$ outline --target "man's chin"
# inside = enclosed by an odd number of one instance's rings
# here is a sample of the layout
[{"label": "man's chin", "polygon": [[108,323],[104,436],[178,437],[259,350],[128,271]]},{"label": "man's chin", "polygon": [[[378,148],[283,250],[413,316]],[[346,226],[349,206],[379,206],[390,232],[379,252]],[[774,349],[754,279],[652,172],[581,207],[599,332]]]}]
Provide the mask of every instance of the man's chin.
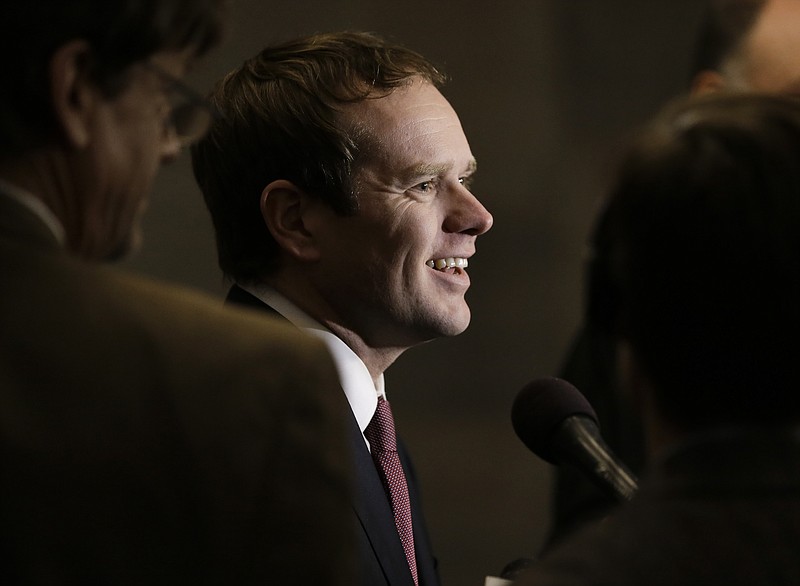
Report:
[{"label": "man's chin", "polygon": [[439,325],[439,337],[451,337],[459,335],[466,331],[471,321],[471,315],[468,309],[464,315],[457,318],[452,318],[442,322]]}]

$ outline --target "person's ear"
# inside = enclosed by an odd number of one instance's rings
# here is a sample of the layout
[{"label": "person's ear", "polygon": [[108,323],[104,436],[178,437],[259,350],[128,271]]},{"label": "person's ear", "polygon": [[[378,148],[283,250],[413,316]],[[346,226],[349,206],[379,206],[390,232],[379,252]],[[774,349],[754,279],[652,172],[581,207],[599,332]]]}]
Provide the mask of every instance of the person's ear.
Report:
[{"label": "person's ear", "polygon": [[718,92],[724,90],[726,86],[725,80],[719,72],[712,70],[702,70],[693,78],[690,89],[691,96],[700,96]]},{"label": "person's ear", "polygon": [[260,201],[260,210],[264,221],[271,234],[283,251],[300,261],[314,261],[319,259],[320,253],[313,232],[309,227],[308,215],[320,203],[315,201],[306,193],[291,182],[286,180],[277,180],[270,183],[263,189]]},{"label": "person's ear", "polygon": [[92,130],[92,121],[98,101],[102,99],[99,89],[92,81],[91,70],[91,48],[85,40],[75,40],[60,46],[52,55],[49,65],[50,94],[55,116],[68,143],[75,148],[84,148],[91,142]]}]

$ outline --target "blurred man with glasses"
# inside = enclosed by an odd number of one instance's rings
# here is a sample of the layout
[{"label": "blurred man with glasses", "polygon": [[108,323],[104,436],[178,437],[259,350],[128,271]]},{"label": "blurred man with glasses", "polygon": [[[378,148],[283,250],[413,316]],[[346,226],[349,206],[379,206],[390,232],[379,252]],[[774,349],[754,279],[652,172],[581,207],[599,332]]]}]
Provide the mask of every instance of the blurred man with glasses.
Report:
[{"label": "blurred man with glasses", "polygon": [[0,4],[0,58],[4,75],[0,96],[0,445],[3,472],[0,487],[0,581],[4,584],[349,584],[350,532],[346,517],[348,464],[340,422],[345,407],[333,365],[322,344],[263,316],[222,308],[220,302],[189,291],[124,273],[106,264],[138,246],[140,219],[158,166],[177,157],[182,145],[201,135],[211,119],[207,105],[180,80],[192,63],[218,40],[222,0],[30,0]]}]

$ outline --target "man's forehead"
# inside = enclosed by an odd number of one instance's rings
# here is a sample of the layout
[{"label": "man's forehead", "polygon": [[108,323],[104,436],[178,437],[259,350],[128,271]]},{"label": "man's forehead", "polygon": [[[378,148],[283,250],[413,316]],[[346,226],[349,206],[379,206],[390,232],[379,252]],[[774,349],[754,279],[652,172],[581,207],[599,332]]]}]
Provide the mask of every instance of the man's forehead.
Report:
[{"label": "man's forehead", "polygon": [[375,171],[381,169],[385,172],[389,166],[396,176],[417,177],[426,175],[437,176],[452,172],[461,174],[473,172],[476,165],[457,115],[450,104],[432,83],[418,78],[386,94],[382,93],[349,105],[343,111],[343,118],[350,126],[351,135],[360,147],[361,165],[376,165]]}]

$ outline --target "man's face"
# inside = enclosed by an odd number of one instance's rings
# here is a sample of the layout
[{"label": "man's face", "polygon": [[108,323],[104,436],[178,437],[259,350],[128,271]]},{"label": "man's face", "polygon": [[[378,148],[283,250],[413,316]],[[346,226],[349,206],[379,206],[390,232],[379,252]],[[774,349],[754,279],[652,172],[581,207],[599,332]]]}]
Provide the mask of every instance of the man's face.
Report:
[{"label": "man's face", "polygon": [[746,38],[739,59],[739,73],[736,77],[741,90],[800,95],[800,33],[800,0],[768,0]]},{"label": "man's face", "polygon": [[[99,110],[94,125],[90,151],[92,159],[91,176],[83,180],[89,187],[84,196],[84,210],[85,224],[81,233],[84,239],[79,247],[84,257],[111,260],[124,256],[140,243],[140,223],[154,178],[161,164],[176,157],[180,149],[180,143],[168,121],[171,110],[164,79],[147,64],[137,64],[132,67],[129,83],[121,93],[107,100]],[[149,60],[149,64],[166,74],[180,78],[185,70],[188,55],[180,53],[158,53]]]},{"label": "man's face", "polygon": [[476,237],[490,229],[493,218],[468,188],[476,163],[455,111],[434,86],[417,79],[410,85],[399,88],[383,98],[367,99],[347,107],[344,117],[367,131],[371,147],[354,174],[359,209],[354,216],[339,216],[328,210],[321,222],[321,253],[317,284],[342,325],[356,332],[369,346],[405,348],[436,337],[460,334],[468,325],[471,314],[464,297],[471,282],[464,264],[474,253]]}]

